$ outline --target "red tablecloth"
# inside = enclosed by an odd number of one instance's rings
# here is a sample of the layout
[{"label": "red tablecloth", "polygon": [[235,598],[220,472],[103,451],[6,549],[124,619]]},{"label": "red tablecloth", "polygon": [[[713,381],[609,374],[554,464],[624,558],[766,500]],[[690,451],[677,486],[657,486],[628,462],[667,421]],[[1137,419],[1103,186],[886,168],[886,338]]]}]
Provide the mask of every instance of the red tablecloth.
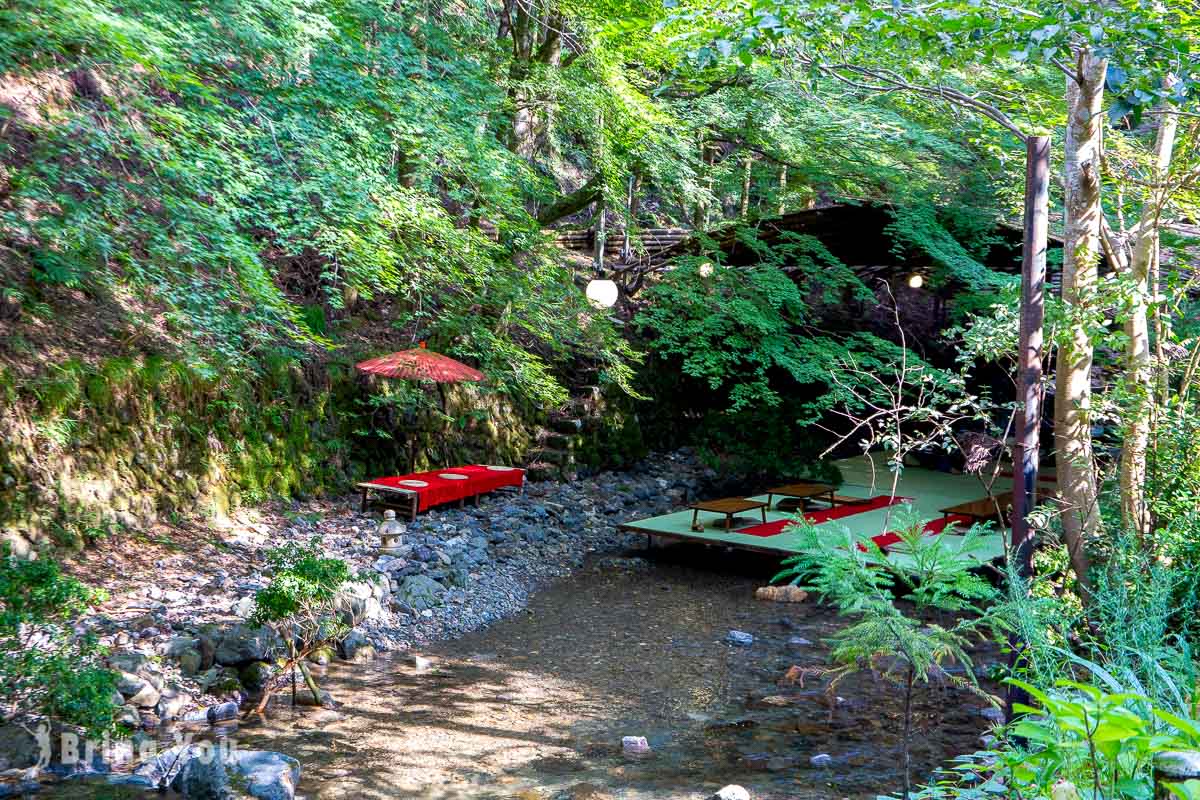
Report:
[{"label": "red tablecloth", "polygon": [[[405,475],[383,477],[370,480],[363,485],[376,485],[380,487],[402,489],[418,495],[418,510],[423,511],[433,506],[493,491],[502,487],[524,485],[524,469],[490,470],[484,465],[469,465]],[[405,486],[401,481],[418,480],[429,484],[424,487]],[[466,475],[466,479],[458,480],[439,477],[443,473]]]},{"label": "red tablecloth", "polygon": [[[974,520],[970,517],[965,515],[951,515],[925,524],[923,532],[924,535],[935,535],[943,533],[945,528],[953,524],[969,527]],[[871,538],[878,547],[885,550],[901,540],[901,536],[895,532],[888,532]],[[866,551],[865,545],[860,543],[858,546],[861,551]]]},{"label": "red tablecloth", "polygon": [[[864,503],[838,505],[833,507],[805,513],[805,519],[816,524],[883,508],[907,501],[908,498],[881,495],[871,498]],[[738,529],[736,533],[763,537],[776,536],[792,523],[789,518],[772,522],[758,524]]]}]

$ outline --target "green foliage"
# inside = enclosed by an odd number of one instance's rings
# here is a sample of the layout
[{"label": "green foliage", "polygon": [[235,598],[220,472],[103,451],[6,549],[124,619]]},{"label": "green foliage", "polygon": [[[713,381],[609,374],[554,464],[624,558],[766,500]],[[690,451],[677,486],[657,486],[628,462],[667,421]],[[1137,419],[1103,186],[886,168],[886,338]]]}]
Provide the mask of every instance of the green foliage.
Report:
[{"label": "green foliage", "polygon": [[[117,6],[101,1],[73,5],[18,2],[4,8],[0,71],[20,81],[38,82],[39,70],[73,72],[86,88],[41,104],[35,91],[30,102],[51,124],[28,128],[29,153],[1,144],[7,185],[0,225],[31,268],[32,285],[76,286],[96,298],[119,297],[130,328],[160,323],[200,371],[248,369],[263,345],[330,345],[361,304],[392,298],[391,321],[406,340],[429,339],[434,346],[478,361],[502,390],[537,405],[556,405],[565,398],[558,375],[578,357],[598,366],[612,386],[631,387],[629,363],[637,358],[604,317],[579,324],[588,305],[530,215],[526,203],[557,189],[508,146],[496,122],[510,100],[495,78],[503,55],[482,5],[444,16],[416,3],[403,9],[360,0],[348,3],[265,0],[214,6],[205,15],[173,0],[139,0]],[[499,231],[497,243],[477,224],[485,219]]]},{"label": "green foliage", "polygon": [[60,723],[83,726],[93,736],[116,730],[116,709],[112,700],[118,677],[100,663],[102,652],[90,637],[77,635],[72,626],[86,609],[103,599],[100,593],[63,574],[55,561],[49,558],[30,560],[15,557],[6,545],[0,549],[0,704],[16,714],[43,714]]},{"label": "green foliage", "polygon": [[349,569],[343,560],[324,557],[318,539],[305,546],[293,542],[267,552],[266,558],[273,571],[271,582],[255,594],[255,608],[250,621],[255,624],[287,628],[299,625],[299,638],[310,636],[318,630],[322,614],[330,612],[337,593],[344,583],[350,579]]},{"label": "green foliage", "polygon": [[[776,407],[782,400],[775,375],[783,375],[800,384],[824,384],[830,364],[847,346],[831,338],[806,336],[804,327],[814,321],[808,300],[796,281],[810,283],[808,291],[830,298],[866,294],[866,290],[850,270],[835,259],[813,237],[791,236],[772,247],[760,241],[751,228],[738,228],[737,238],[761,260],[747,267],[721,265],[719,250],[703,256],[680,258],[671,272],[646,292],[648,304],[636,320],[651,333],[650,346],[659,356],[677,361],[683,374],[726,396],[731,412],[757,406]],[[699,267],[714,264],[711,275],[705,276]]]},{"label": "green foliage", "polygon": [[972,547],[985,532],[982,526],[972,526],[957,540],[925,535],[925,522],[910,505],[903,504],[895,508],[888,525],[901,539],[890,548],[902,558],[890,558],[872,541],[860,542],[846,526],[835,522],[816,526],[799,517],[795,524],[799,553],[783,561],[785,568],[775,579],[810,580],[805,587],[836,604],[843,613],[862,613],[882,599],[886,604],[894,596],[914,603],[917,607],[955,611],[978,610],[977,603],[995,598],[997,592],[973,570],[979,566],[979,560],[971,555]]},{"label": "green foliage", "polygon": [[1190,572],[1193,585],[1200,581],[1200,509],[1200,411],[1194,401],[1186,400],[1166,406],[1156,421],[1155,432],[1148,455],[1148,479],[1147,494],[1157,531],[1154,540],[1160,554],[1178,568]]},{"label": "green foliage", "polygon": [[[794,584],[808,579],[807,588],[836,605],[840,614],[851,617],[849,624],[834,635],[832,656],[842,673],[883,663],[883,673],[901,684],[905,692],[903,798],[909,795],[911,782],[909,748],[911,729],[911,698],[916,682],[926,682],[937,666],[950,660],[971,667],[967,646],[989,623],[987,616],[975,603],[995,597],[994,589],[970,572],[980,564],[966,555],[974,531],[968,532],[961,551],[947,545],[941,536],[924,536],[924,521],[909,508],[896,511],[894,524],[902,539],[894,546],[899,554],[889,559],[872,541],[860,543],[846,526],[826,523],[819,528],[800,517],[791,529],[796,532],[798,554],[785,560],[777,579],[789,578]],[[946,625],[922,619],[921,611],[975,612]],[[907,613],[897,602],[896,584],[918,613]]]},{"label": "green foliage", "polygon": [[936,269],[934,277],[937,283],[955,282],[971,293],[994,291],[1000,287],[1017,283],[1016,277],[996,273],[979,262],[979,255],[985,255],[991,242],[987,235],[976,230],[970,233],[981,240],[976,244],[977,253],[973,254],[943,226],[938,217],[938,209],[927,203],[910,203],[892,208],[893,222],[886,231],[897,240],[896,253],[914,261],[918,266],[931,259]]},{"label": "green foliage", "polygon": [[1012,683],[1034,698],[1038,706],[1018,705],[1019,718],[1004,729],[1000,748],[959,758],[951,775],[922,793],[922,797],[982,798],[1017,795],[1027,797],[1088,797],[1094,800],[1147,800],[1155,795],[1152,756],[1165,751],[1194,749],[1200,745],[1200,724],[1157,707],[1150,699],[1133,692],[1099,688],[1092,684],[1066,680],[1057,681],[1053,689],[1045,690],[1015,679]]}]

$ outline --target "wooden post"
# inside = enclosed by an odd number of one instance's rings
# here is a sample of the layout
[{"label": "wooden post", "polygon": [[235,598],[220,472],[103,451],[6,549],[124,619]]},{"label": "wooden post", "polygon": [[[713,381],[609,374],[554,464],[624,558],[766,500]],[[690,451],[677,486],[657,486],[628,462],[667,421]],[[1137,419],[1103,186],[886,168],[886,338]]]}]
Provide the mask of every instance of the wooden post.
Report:
[{"label": "wooden post", "polygon": [[[1026,581],[1033,576],[1033,543],[1028,516],[1036,505],[1039,461],[1039,435],[1042,416],[1042,380],[1044,297],[1047,249],[1050,143],[1047,136],[1031,136],[1026,140],[1027,158],[1018,365],[1018,397],[1020,405],[1016,427],[1012,529],[1009,557],[1015,560],[1016,573]],[[1009,668],[1017,668],[1023,659],[1024,642],[1010,635]],[[1014,704],[1030,702],[1017,687],[1009,687],[1006,699],[1006,718],[1012,720]]]},{"label": "wooden post", "polygon": [[1033,545],[1027,516],[1036,504],[1040,445],[1039,437],[1042,414],[1042,382],[1044,299],[1047,249],[1050,139],[1045,136],[1027,138],[1027,161],[1018,363],[1018,397],[1021,404],[1016,425],[1017,441],[1014,475],[1014,502],[1011,545],[1019,573],[1024,578],[1031,578]]}]

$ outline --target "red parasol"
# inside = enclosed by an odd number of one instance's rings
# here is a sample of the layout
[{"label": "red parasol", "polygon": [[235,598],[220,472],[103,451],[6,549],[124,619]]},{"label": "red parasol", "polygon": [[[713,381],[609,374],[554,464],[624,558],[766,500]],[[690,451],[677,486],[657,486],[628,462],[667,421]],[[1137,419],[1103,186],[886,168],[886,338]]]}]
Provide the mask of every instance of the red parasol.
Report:
[{"label": "red parasol", "polygon": [[391,378],[414,380],[429,380],[440,383],[447,383],[467,381],[476,382],[485,380],[485,375],[481,372],[447,356],[426,349],[423,342],[420,348],[403,351],[361,362],[356,365],[359,370]]}]

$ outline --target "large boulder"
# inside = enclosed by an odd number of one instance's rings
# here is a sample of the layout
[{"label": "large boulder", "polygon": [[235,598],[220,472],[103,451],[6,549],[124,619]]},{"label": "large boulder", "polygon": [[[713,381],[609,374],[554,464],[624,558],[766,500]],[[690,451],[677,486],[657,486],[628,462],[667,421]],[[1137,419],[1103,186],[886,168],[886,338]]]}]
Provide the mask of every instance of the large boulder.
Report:
[{"label": "large boulder", "polygon": [[214,752],[210,751],[189,758],[183,762],[170,785],[172,790],[190,800],[234,800],[236,795],[231,785],[225,762]]},{"label": "large boulder", "polygon": [[135,774],[155,782],[167,781],[173,790],[189,800],[226,800],[246,796],[263,800],[293,800],[300,777],[300,763],[295,759],[277,752],[246,750],[225,751],[208,745],[188,745],[169,749],[135,770]]},{"label": "large boulder", "polygon": [[282,643],[277,634],[265,627],[254,627],[246,625],[234,625],[225,632],[214,652],[214,663],[226,666],[239,666],[254,661],[267,661],[276,649],[282,647]]},{"label": "large boulder", "polygon": [[160,700],[160,691],[148,680],[139,675],[128,672],[120,672],[117,685],[118,690],[128,703],[140,708],[154,708]]},{"label": "large boulder", "polygon": [[300,763],[295,759],[277,752],[265,751],[238,751],[232,753],[225,766],[232,771],[236,771],[236,782],[244,787],[246,793],[259,800],[293,800],[296,787],[300,780],[301,770]]},{"label": "large boulder", "polygon": [[413,575],[405,578],[401,581],[394,593],[395,600],[420,612],[440,604],[442,595],[447,590],[441,583],[425,575]]},{"label": "large boulder", "polygon": [[365,634],[357,630],[352,630],[338,643],[339,653],[343,659],[357,662],[370,660],[376,656],[375,649]]},{"label": "large boulder", "polygon": [[383,616],[383,608],[379,601],[381,590],[380,584],[362,581],[344,583],[335,601],[335,607],[344,623],[353,627],[364,621],[378,619]]},{"label": "large boulder", "polygon": [[255,661],[248,664],[239,671],[239,678],[243,686],[253,693],[257,693],[265,689],[274,672],[271,666],[265,662]]},{"label": "large boulder", "polygon": [[25,769],[37,763],[42,754],[41,747],[33,734],[15,723],[0,725],[0,773],[12,769]]}]

